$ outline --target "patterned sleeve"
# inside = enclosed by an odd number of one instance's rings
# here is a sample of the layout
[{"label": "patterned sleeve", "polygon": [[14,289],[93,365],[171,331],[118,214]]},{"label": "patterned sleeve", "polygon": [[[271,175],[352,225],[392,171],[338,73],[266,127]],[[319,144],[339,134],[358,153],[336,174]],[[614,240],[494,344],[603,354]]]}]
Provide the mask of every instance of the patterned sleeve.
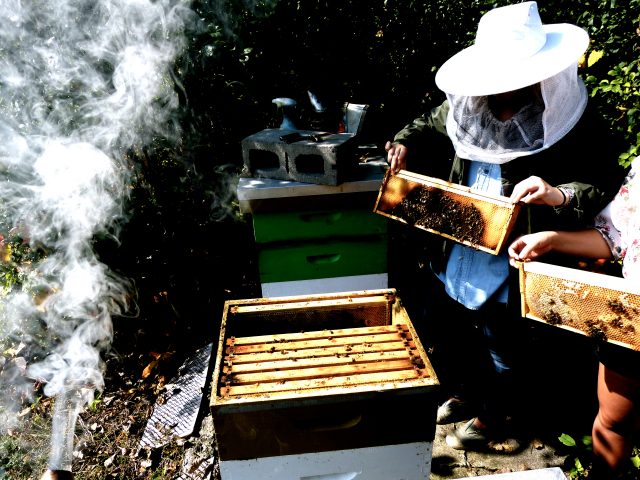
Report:
[{"label": "patterned sleeve", "polygon": [[[630,264],[636,261],[640,239],[638,234],[640,207],[640,185],[638,181],[640,177],[636,174],[640,167],[640,156],[633,161],[632,166],[614,199],[595,217],[594,226],[602,235],[611,250],[614,259],[619,260],[623,259]],[[631,249],[631,258],[626,258]]]},{"label": "patterned sleeve", "polygon": [[619,261],[624,255],[624,249],[622,243],[622,238],[619,231],[614,227],[611,217],[611,202],[595,217],[594,228],[599,231],[608,245],[614,259]]}]

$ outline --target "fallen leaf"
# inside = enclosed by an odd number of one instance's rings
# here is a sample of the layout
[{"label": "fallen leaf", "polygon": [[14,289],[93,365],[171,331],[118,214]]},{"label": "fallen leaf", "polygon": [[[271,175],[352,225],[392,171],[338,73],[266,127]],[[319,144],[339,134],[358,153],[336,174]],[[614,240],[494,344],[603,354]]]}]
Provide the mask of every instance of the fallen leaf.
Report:
[{"label": "fallen leaf", "polygon": [[148,353],[154,358],[145,368],[142,373],[142,378],[145,379],[150,375],[153,370],[158,364],[160,361],[171,358],[175,352],[165,352],[163,353],[153,352]]},{"label": "fallen leaf", "polygon": [[115,454],[113,454],[113,455],[106,459],[103,464],[105,467],[109,467],[113,462],[115,458]]},{"label": "fallen leaf", "polygon": [[28,408],[24,408],[18,415],[19,419],[20,418],[26,415],[31,411],[31,407],[26,407]]},{"label": "fallen leaf", "polygon": [[154,359],[144,368],[142,373],[141,378],[146,379],[157,365],[159,361],[158,359]]}]

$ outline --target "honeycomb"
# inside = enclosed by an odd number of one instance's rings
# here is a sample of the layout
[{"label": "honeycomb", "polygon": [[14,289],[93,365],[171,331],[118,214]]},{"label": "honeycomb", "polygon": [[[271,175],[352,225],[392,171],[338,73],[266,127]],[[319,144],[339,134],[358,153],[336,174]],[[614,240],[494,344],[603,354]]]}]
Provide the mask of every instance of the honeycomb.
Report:
[{"label": "honeycomb", "polygon": [[388,170],[384,179],[374,208],[374,212],[480,250],[497,255],[511,232],[519,210],[519,204],[513,204],[507,197],[495,196],[475,191],[469,188],[430,177],[403,170],[393,176]]},{"label": "honeycomb", "polygon": [[540,321],[601,340],[611,342],[636,350],[640,350],[640,289],[623,278],[571,268],[537,262],[527,262],[519,265],[523,316]]}]

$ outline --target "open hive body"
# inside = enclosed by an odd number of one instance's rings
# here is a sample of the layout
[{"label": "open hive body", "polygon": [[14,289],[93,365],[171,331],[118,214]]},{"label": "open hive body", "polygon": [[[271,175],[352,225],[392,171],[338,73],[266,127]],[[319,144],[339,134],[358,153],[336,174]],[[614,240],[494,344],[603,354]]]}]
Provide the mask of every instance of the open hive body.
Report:
[{"label": "open hive body", "polygon": [[226,302],[224,311],[214,376],[211,406],[223,479],[292,479],[309,478],[425,479],[429,476],[435,421],[437,378],[407,314],[393,289],[254,299]]},{"label": "open hive body", "polygon": [[619,277],[538,262],[528,262],[519,264],[522,313],[523,316],[636,350],[640,350],[640,286]]},{"label": "open hive body", "polygon": [[[518,214],[520,206],[511,202],[507,197],[491,195],[473,190],[467,187],[411,172],[402,170],[396,174],[391,174],[389,170],[385,176],[374,208],[375,212],[396,220],[492,254],[498,254],[512,229]],[[417,199],[424,196],[415,194],[427,194],[430,198],[427,204],[419,205]],[[422,216],[419,211],[420,207],[432,210],[423,212],[427,214]]]}]

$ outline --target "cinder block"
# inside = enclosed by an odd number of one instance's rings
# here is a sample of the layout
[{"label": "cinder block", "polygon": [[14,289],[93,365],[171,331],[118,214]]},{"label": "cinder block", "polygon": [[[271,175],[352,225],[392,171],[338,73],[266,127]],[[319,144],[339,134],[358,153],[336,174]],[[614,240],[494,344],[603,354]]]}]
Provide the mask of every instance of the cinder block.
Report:
[{"label": "cinder block", "polygon": [[[337,185],[343,182],[350,170],[357,164],[352,133],[328,133],[313,131],[277,129],[265,129],[242,140],[243,161],[248,174],[257,177],[294,181],[327,185]],[[298,136],[286,141],[281,138],[290,134]]]},{"label": "cinder block", "polygon": [[280,140],[281,136],[293,132],[292,130],[276,129],[266,129],[247,137],[241,141],[244,165],[250,175],[256,177],[269,178],[283,180],[288,180],[289,176],[287,168],[287,162],[286,143]]},{"label": "cinder block", "polygon": [[345,176],[355,163],[355,153],[352,148],[354,134],[333,134],[321,137],[321,141],[304,140],[287,145],[288,164],[287,164],[290,178],[295,181],[330,185],[337,185],[343,181]]}]

